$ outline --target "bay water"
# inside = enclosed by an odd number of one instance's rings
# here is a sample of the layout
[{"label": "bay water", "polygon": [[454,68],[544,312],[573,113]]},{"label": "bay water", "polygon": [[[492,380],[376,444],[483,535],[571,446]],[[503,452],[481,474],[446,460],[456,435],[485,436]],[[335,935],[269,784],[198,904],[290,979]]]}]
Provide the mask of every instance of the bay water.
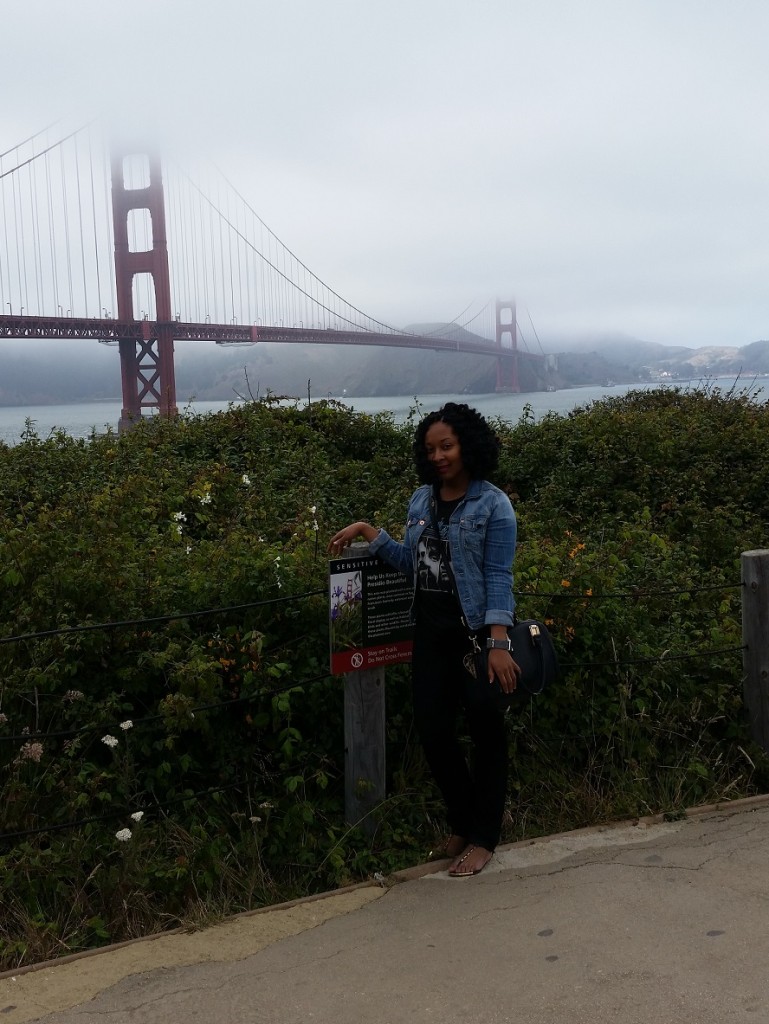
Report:
[{"label": "bay water", "polygon": [[[487,417],[516,423],[527,409],[535,421],[550,413],[565,414],[603,398],[622,395],[632,391],[669,385],[659,382],[649,384],[575,387],[556,391],[515,394],[394,396],[375,397],[329,396],[360,412],[373,413],[389,411],[396,422],[403,422],[415,408],[420,417],[449,401],[466,402]],[[62,430],[74,438],[83,438],[112,429],[116,431],[121,409],[121,402],[94,402],[77,404],[0,407],[0,441],[10,445],[18,444],[29,427],[43,440],[56,430]],[[730,377],[676,382],[675,386],[687,388],[718,388],[723,392],[748,390],[758,401],[765,401],[767,396],[761,391],[761,382],[753,378],[741,380]],[[200,415],[221,411],[240,403],[223,401],[192,401],[180,408],[183,415]],[[296,399],[298,404],[305,405],[307,399]]]}]

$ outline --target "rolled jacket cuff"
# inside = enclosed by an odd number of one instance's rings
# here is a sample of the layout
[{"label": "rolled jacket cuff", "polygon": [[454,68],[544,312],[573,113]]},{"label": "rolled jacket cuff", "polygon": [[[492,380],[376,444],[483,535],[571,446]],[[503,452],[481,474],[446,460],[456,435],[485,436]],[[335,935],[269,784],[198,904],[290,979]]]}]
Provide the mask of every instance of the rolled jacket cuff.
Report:
[{"label": "rolled jacket cuff", "polygon": [[369,542],[369,549],[370,553],[374,554],[385,544],[391,539],[388,533],[381,527],[377,536],[373,540]]},{"label": "rolled jacket cuff", "polygon": [[484,621],[484,625],[499,625],[512,626],[514,623],[514,618],[513,609],[492,609],[486,610]]}]

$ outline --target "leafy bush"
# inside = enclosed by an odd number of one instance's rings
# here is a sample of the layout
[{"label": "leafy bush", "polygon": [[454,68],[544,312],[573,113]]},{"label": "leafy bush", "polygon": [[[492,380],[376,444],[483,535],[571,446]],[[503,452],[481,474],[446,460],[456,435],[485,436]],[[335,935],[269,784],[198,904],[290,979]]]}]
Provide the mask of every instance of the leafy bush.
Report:
[{"label": "leafy bush", "polygon": [[[360,414],[332,402],[287,407],[265,400],[215,416],[143,423],[131,434],[78,441],[61,434],[0,449],[0,755],[2,806],[0,958],[7,967],[287,898],[402,867],[424,857],[441,829],[439,803],[412,733],[407,667],[388,670],[388,798],[379,810],[373,841],[344,823],[343,695],[340,681],[328,677],[326,538],[340,525],[362,516],[398,532],[415,481],[411,463],[412,425]],[[768,409],[744,396],[664,389],[594,404],[567,417],[498,425],[504,449],[498,481],[512,495],[521,525],[515,584],[521,612],[550,622],[564,668],[557,689],[512,719],[509,839],[751,792],[766,785],[766,760],[746,736],[741,707],[739,553],[767,543]]]}]

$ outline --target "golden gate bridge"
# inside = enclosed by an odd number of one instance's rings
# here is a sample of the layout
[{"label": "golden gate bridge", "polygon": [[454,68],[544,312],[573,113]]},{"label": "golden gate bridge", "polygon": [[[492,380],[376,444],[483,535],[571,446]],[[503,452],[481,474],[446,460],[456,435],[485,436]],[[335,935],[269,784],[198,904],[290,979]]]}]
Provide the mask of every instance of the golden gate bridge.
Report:
[{"label": "golden gate bridge", "polygon": [[206,340],[222,345],[265,342],[385,346],[472,353],[496,359],[496,390],[519,392],[519,359],[541,360],[545,357],[520,350],[513,301],[488,302],[472,315],[466,310],[447,325],[421,334],[397,329],[364,313],[323,282],[278,238],[221,172],[209,167],[194,172],[169,162],[162,167],[157,152],[142,145],[108,142],[92,123],[62,135],[53,126],[0,153],[0,339],[85,339],[118,344],[122,387],[121,430],[129,428],[147,412],[170,416],[177,414],[173,343]]}]

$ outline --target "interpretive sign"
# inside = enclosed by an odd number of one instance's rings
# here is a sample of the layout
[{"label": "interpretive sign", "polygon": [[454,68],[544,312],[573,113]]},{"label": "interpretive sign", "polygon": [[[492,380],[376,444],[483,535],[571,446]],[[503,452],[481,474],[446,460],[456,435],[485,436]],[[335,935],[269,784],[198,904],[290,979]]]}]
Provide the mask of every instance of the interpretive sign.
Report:
[{"label": "interpretive sign", "polygon": [[410,617],[413,589],[407,578],[372,555],[330,560],[329,592],[330,611],[331,673],[338,674],[369,669],[411,660],[412,630]]}]

